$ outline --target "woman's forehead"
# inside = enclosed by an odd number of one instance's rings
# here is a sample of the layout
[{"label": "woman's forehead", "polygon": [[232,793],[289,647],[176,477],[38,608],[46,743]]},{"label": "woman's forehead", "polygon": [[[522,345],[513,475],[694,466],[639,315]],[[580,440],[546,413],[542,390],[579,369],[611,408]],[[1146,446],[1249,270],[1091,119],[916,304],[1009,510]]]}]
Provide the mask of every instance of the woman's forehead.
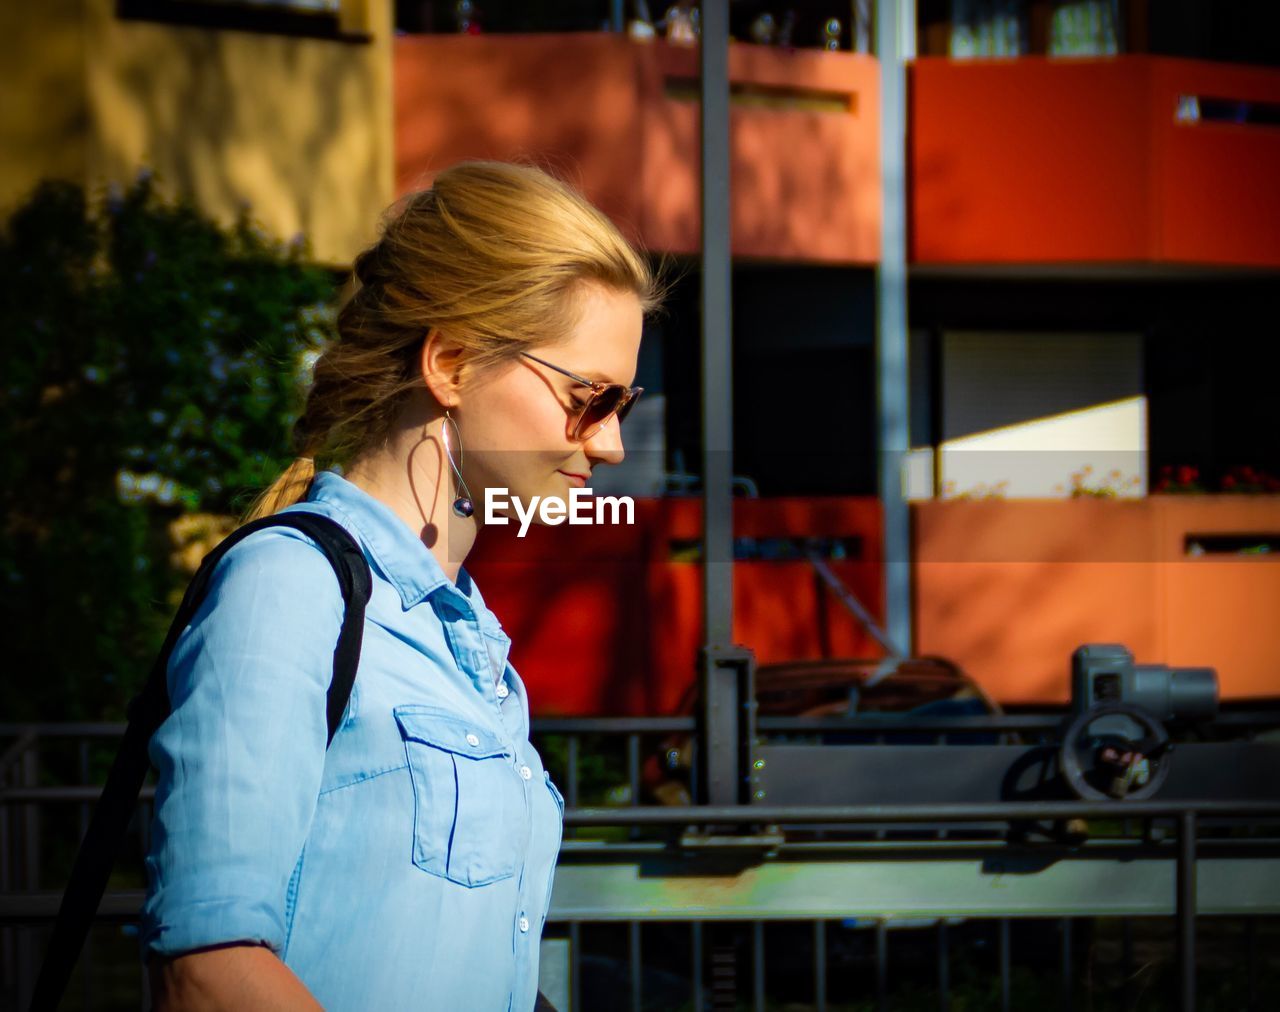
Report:
[{"label": "woman's forehead", "polygon": [[643,314],[638,297],[632,293],[619,291],[593,285],[581,295],[575,324],[564,341],[555,345],[555,354],[565,359],[556,363],[585,377],[604,382],[629,383],[634,375],[643,325]]}]

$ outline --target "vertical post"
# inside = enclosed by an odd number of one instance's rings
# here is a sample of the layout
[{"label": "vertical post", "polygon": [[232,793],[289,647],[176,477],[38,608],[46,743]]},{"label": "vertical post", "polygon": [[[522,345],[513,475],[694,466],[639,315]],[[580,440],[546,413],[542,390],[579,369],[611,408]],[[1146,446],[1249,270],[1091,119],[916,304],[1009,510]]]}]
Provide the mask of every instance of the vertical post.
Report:
[{"label": "vertical post", "polygon": [[1011,944],[1010,921],[1006,918],[1001,918],[998,923],[998,936],[1000,983],[1000,1004],[1001,1012],[1011,1012]]},{"label": "vertical post", "polygon": [[[40,842],[39,805],[33,802],[21,806],[21,833],[17,879],[23,889],[34,892],[40,889]],[[24,1008],[30,1004],[34,992],[39,965],[39,954],[43,942],[35,927],[26,926],[16,932],[17,943],[16,952],[17,967],[16,984],[17,1007]],[[36,787],[39,781],[34,741],[22,754],[18,762],[23,787]]]},{"label": "vertical post", "polygon": [[1072,1012],[1074,1007],[1073,986],[1072,922],[1070,918],[1064,917],[1060,921],[1060,947],[1062,984],[1061,985],[1061,1006],[1064,1012]]},{"label": "vertical post", "polygon": [[1127,1008],[1133,1001],[1135,989],[1133,924],[1131,918],[1125,916],[1121,923],[1121,979],[1123,983],[1121,991],[1121,996],[1124,1004]]},{"label": "vertical post", "polygon": [[580,922],[574,920],[569,923],[569,950],[570,967],[569,986],[570,990],[569,1005],[571,1012],[581,1009],[581,975],[582,953],[581,940],[582,936]]},{"label": "vertical post", "polygon": [[905,460],[909,447],[906,240],[906,60],[914,39],[915,4],[909,0],[875,0],[876,49],[880,70],[881,248],[877,279],[877,329],[876,338],[879,486],[884,518],[886,630],[891,640],[908,653],[912,651],[909,514],[903,486]]},{"label": "vertical post", "polygon": [[[32,802],[23,806],[23,830],[22,853],[24,887],[32,891],[40,890],[41,870],[41,811],[38,803]],[[38,756],[34,743],[22,754],[21,762],[23,785],[35,788],[39,784]]]},{"label": "vertical post", "polygon": [[701,5],[701,202],[702,288],[701,311],[702,351],[703,508],[703,591],[704,643],[715,648],[731,645],[732,639],[733,592],[732,581],[732,376],[728,42],[728,0],[712,0]]},{"label": "vertical post", "polygon": [[698,919],[691,922],[691,964],[692,1000],[692,1012],[703,1012],[703,923]]},{"label": "vertical post", "polygon": [[765,966],[766,952],[763,921],[757,920],[752,922],[752,939],[753,943],[752,964],[752,1006],[753,1012],[764,1012],[766,1007]]},{"label": "vertical post", "polygon": [[888,985],[888,926],[886,921],[878,920],[875,927],[876,971],[877,1012],[888,1012],[889,1008]]},{"label": "vertical post", "polygon": [[[630,802],[631,806],[639,806],[641,802],[641,749],[640,734],[631,732],[627,737],[627,762]],[[629,837],[636,840],[640,835],[640,826],[632,826],[629,831]]]},{"label": "vertical post", "polygon": [[1244,929],[1245,933],[1245,946],[1247,954],[1247,977],[1248,983],[1246,1008],[1251,1010],[1257,1008],[1258,972],[1258,946],[1257,917],[1250,916],[1245,919]]},{"label": "vertical post", "polygon": [[633,920],[628,922],[628,928],[631,1008],[632,1012],[642,1012],[642,963],[641,940],[641,925],[639,921]]},{"label": "vertical post", "polygon": [[739,711],[742,704],[741,683],[724,654],[731,652],[733,605],[732,495],[732,365],[728,41],[728,0],[712,0],[701,5],[700,87],[702,296],[701,301],[702,364],[703,508],[703,655],[700,676],[703,708],[702,767],[705,780],[704,802],[715,805],[741,803],[741,785]]},{"label": "vertical post", "polygon": [[[95,997],[96,993],[94,974],[93,943],[93,934],[91,930],[85,939],[81,955],[82,976],[81,995],[81,1005],[83,1012],[92,1012],[96,1005]],[[78,744],[78,759],[79,783],[88,786],[90,781],[89,739],[82,739]],[[91,805],[87,802],[83,802],[78,806],[79,816],[79,840],[83,841],[87,833],[92,813]],[[145,971],[142,976],[149,989],[149,977]],[[143,1008],[150,1008],[149,1000]],[[149,996],[149,990],[143,994]]]},{"label": "vertical post", "polygon": [[[0,804],[0,892],[14,891],[16,871],[11,870],[10,828],[9,805]],[[11,981],[16,979],[16,950],[17,942],[15,929],[7,923],[0,927],[0,978]],[[0,789],[10,786],[10,772],[13,764],[0,764]]]},{"label": "vertical post", "polygon": [[703,651],[700,684],[702,703],[700,734],[702,760],[697,771],[701,780],[697,791],[704,803],[712,805],[735,805],[764,800],[761,790],[752,798],[751,754],[755,741],[754,654],[746,648],[705,646]]},{"label": "vertical post", "polygon": [[950,943],[947,922],[945,918],[940,918],[937,927],[937,950],[938,964],[937,969],[940,1012],[950,1012]]},{"label": "vertical post", "polygon": [[1194,1012],[1196,1001],[1196,817],[1195,811],[1183,811],[1179,817],[1179,829],[1177,869],[1177,895],[1176,899],[1179,1008],[1183,1012]]},{"label": "vertical post", "polygon": [[818,918],[813,924],[815,957],[814,962],[814,970],[815,1012],[827,1012],[827,977],[826,922]]}]

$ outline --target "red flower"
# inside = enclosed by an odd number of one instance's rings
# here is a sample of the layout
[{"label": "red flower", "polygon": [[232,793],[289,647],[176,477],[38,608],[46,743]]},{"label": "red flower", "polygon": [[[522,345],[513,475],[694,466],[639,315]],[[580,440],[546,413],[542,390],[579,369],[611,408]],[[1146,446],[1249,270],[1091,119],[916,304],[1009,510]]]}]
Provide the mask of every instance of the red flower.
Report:
[{"label": "red flower", "polygon": [[1221,484],[1223,489],[1226,490],[1234,489],[1237,483],[1235,478],[1229,474],[1223,478]]},{"label": "red flower", "polygon": [[1196,474],[1195,469],[1186,465],[1178,466],[1177,473],[1177,482],[1184,485],[1189,484],[1194,481]]}]

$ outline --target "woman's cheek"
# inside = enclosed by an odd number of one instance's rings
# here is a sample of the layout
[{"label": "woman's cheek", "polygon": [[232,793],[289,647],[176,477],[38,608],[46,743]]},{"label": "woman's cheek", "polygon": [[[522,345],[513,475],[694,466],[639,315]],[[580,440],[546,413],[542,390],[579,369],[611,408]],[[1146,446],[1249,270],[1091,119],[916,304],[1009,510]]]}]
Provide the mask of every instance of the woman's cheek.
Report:
[{"label": "woman's cheek", "polygon": [[[523,508],[528,509],[547,499],[559,499],[567,503],[567,482],[556,470],[556,462],[561,458],[551,458],[532,453],[510,455],[498,484],[508,489],[508,495],[520,499]],[[535,522],[541,522],[540,516],[535,512]]]}]

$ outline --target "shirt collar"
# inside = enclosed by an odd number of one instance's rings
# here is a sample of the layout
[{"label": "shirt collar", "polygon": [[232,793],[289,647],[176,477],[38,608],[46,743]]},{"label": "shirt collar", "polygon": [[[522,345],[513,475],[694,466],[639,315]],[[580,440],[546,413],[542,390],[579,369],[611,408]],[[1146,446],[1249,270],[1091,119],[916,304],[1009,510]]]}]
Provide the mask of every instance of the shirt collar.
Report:
[{"label": "shirt collar", "polygon": [[457,601],[469,605],[483,625],[500,627],[485,605],[473,581],[464,568],[460,568],[456,583],[450,581],[433,554],[390,507],[333,471],[317,472],[305,501],[322,503],[338,512],[359,535],[379,569],[397,591],[406,610],[442,589]]}]

